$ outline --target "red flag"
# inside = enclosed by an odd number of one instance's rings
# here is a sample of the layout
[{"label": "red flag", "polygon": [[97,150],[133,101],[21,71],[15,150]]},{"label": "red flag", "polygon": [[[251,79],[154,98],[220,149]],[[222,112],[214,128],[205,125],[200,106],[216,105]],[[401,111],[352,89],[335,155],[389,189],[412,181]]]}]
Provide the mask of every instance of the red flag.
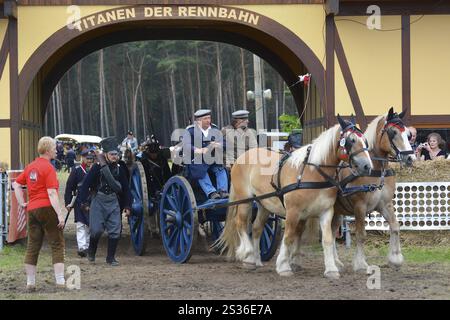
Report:
[{"label": "red flag", "polygon": [[[7,241],[10,243],[14,242],[19,239],[27,237],[27,232],[26,225],[27,221],[26,216],[26,211],[23,207],[19,206],[13,190],[10,188],[9,196],[10,202],[10,219],[8,237]],[[9,182],[9,186],[12,186],[12,184],[22,171],[23,170],[12,170],[8,172]],[[27,199],[27,193],[25,188],[24,191],[24,199]]]}]

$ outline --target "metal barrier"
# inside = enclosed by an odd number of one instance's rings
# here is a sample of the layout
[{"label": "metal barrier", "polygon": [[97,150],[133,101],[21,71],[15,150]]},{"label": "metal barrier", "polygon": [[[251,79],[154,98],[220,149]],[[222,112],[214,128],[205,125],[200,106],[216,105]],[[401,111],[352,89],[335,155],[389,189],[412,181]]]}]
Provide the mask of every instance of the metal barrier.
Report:
[{"label": "metal barrier", "polygon": [[[400,230],[450,230],[450,182],[410,182],[408,183],[396,183],[396,190],[393,201],[397,219],[400,226]],[[389,231],[389,225],[380,212],[374,212],[369,216],[365,218],[365,226],[366,230],[372,230]],[[345,215],[342,227],[342,231],[345,235],[346,247],[350,247],[351,241],[349,223],[354,222],[354,217]]]},{"label": "metal barrier", "polygon": [[[396,183],[396,190],[393,201],[396,214],[401,230],[450,230],[450,182],[416,182],[412,183]],[[380,213],[376,212],[370,217],[366,217],[366,230],[389,230],[389,226]]]},{"label": "metal barrier", "polygon": [[0,216],[0,252],[3,248],[3,246],[6,241],[8,234],[8,229],[9,225],[8,222],[9,216],[8,193],[8,175],[5,173],[0,173],[0,211],[1,209]]}]

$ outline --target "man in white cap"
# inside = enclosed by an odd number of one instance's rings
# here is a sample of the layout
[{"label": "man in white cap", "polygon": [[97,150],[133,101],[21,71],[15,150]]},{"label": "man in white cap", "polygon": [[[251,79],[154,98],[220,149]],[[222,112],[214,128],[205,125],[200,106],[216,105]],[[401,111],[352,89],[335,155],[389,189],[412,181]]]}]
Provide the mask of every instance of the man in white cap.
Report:
[{"label": "man in white cap", "polygon": [[[207,109],[202,109],[194,112],[195,121],[194,125],[187,127],[187,131],[183,137],[183,153],[190,152],[191,158],[184,160],[187,165],[188,173],[188,179],[197,180],[205,195],[210,199],[228,198],[228,178],[224,167],[222,154],[224,145],[222,135],[217,126],[211,123],[211,111]],[[217,188],[214,187],[208,173],[212,173],[216,176]]]},{"label": "man in white cap", "polygon": [[227,143],[226,147],[225,158],[225,164],[227,169],[231,169],[237,158],[245,152],[250,149],[258,147],[257,140],[257,135],[255,129],[248,128],[249,120],[249,111],[245,110],[239,110],[232,113],[232,120],[231,124],[223,128],[222,131],[223,134]]}]

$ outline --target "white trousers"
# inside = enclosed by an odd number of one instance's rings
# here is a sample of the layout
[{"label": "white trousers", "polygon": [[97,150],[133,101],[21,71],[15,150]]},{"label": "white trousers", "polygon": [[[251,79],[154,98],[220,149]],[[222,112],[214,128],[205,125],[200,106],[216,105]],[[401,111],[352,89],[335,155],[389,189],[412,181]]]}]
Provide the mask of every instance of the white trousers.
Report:
[{"label": "white trousers", "polygon": [[87,225],[77,221],[76,226],[76,230],[78,249],[79,251],[88,249],[89,245],[90,233],[89,228]]}]

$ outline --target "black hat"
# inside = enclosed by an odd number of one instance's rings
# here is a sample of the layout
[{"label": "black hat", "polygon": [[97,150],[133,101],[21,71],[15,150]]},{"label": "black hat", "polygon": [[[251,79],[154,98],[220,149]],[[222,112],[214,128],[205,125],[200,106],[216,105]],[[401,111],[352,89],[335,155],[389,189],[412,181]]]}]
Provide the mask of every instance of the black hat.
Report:
[{"label": "black hat", "polygon": [[300,148],[302,145],[302,133],[298,132],[293,132],[295,133],[291,133],[288,137],[288,141],[292,147],[296,148]]},{"label": "black hat", "polygon": [[133,135],[133,131],[130,130],[126,133],[129,135]]},{"label": "black hat", "polygon": [[81,151],[81,156],[86,157],[89,153],[90,150],[88,148],[84,148],[86,149],[83,149],[82,153]]},{"label": "black hat", "polygon": [[113,135],[112,137],[108,137],[101,140],[100,144],[103,151],[104,152],[118,151],[118,143],[115,137]]}]

